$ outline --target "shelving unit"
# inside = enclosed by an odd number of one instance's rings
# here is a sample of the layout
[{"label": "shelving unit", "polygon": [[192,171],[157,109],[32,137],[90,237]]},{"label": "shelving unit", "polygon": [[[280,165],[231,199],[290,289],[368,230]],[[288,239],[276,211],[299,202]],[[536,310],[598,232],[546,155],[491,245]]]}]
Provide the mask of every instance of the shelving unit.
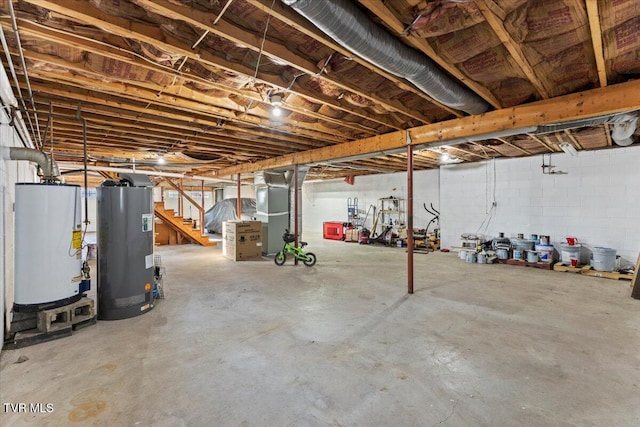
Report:
[{"label": "shelving unit", "polygon": [[394,228],[405,225],[405,214],[404,199],[392,197],[382,198],[378,199],[378,205],[379,207],[372,231],[377,235],[384,232],[385,229],[390,226]]}]

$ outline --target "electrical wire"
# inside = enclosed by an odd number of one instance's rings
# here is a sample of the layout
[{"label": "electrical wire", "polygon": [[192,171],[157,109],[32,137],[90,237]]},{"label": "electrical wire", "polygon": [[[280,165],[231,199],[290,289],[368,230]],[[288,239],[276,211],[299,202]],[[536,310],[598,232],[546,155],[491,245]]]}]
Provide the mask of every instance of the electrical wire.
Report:
[{"label": "electrical wire", "polygon": [[[493,169],[493,179],[491,191],[492,197],[491,207],[487,213],[485,217],[477,229],[476,234],[486,234],[488,228],[495,216],[497,211],[496,191],[497,175],[495,162],[497,160],[493,159],[489,162],[492,163]],[[487,167],[485,174],[486,182],[486,199],[488,198],[489,190],[489,177],[487,172],[489,168]],[[489,163],[486,165],[489,166]]]},{"label": "electrical wire", "polygon": [[254,75],[252,80],[255,85],[255,79],[257,79],[259,67],[264,48],[264,45],[266,40],[267,32],[269,27],[271,16],[276,0],[273,0],[268,14],[263,35],[259,52],[258,58],[256,64]]}]

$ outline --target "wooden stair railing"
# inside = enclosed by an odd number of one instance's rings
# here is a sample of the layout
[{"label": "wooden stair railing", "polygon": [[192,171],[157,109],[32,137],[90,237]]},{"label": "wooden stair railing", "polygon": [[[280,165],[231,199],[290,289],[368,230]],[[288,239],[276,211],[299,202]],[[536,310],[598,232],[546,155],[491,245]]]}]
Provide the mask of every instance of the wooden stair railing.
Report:
[{"label": "wooden stair railing", "polygon": [[171,228],[179,233],[184,237],[193,242],[205,246],[216,246],[215,242],[210,241],[208,235],[202,235],[201,229],[199,228],[194,229],[190,220],[186,222],[182,216],[175,216],[175,211],[172,209],[165,209],[163,202],[154,202],[154,209],[155,215]]}]

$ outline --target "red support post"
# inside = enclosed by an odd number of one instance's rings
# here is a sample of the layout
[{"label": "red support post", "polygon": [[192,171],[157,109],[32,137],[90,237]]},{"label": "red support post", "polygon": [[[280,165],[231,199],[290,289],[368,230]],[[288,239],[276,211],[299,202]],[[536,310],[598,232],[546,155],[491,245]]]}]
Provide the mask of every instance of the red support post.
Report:
[{"label": "red support post", "polygon": [[[295,246],[298,247],[299,238],[298,209],[298,180],[299,168],[297,164],[294,167],[294,175],[293,179],[294,193],[294,226]],[[298,259],[294,257],[294,264],[298,266]]]},{"label": "red support post", "polygon": [[241,176],[239,172],[237,175],[237,207],[236,207],[238,219],[239,219],[240,221],[242,212],[241,203]]},{"label": "red support post", "polygon": [[407,136],[408,141],[407,148],[407,192],[408,196],[407,205],[407,264],[408,286],[408,294],[414,294],[414,258],[413,223],[413,148],[410,142],[408,134]]}]

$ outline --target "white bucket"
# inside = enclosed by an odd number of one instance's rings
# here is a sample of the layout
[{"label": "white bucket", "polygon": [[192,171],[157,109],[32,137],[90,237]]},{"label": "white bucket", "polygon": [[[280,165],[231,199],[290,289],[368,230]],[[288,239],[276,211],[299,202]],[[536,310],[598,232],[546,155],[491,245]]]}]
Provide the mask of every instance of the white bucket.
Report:
[{"label": "white bucket", "polygon": [[527,251],[527,262],[532,263],[537,263],[539,259],[538,254],[536,251]]},{"label": "white bucket", "polygon": [[466,260],[467,251],[465,250],[460,250],[458,254],[458,257],[462,260]]},{"label": "white bucket", "polygon": [[544,262],[548,262],[553,261],[554,250],[554,246],[552,245],[540,244],[535,246],[536,252],[538,252],[540,261]]},{"label": "white bucket", "polygon": [[563,265],[571,265],[571,259],[577,259],[579,265],[580,257],[581,244],[570,245],[566,243],[560,243],[560,247],[561,261]]},{"label": "white bucket", "polygon": [[514,249],[513,252],[513,258],[518,260],[522,260],[523,258],[524,253],[523,251],[518,249]]},{"label": "white bucket", "polygon": [[474,252],[467,252],[466,258],[466,262],[469,263],[476,263],[476,253]]},{"label": "white bucket", "polygon": [[508,259],[509,253],[510,252],[506,249],[498,249],[496,252],[499,259]]},{"label": "white bucket", "polygon": [[477,256],[477,263],[480,264],[486,264],[487,258],[485,254],[481,253],[480,252]]},{"label": "white bucket", "polygon": [[616,249],[607,248],[601,247],[594,247],[593,252],[591,256],[591,264],[594,269],[600,271],[606,271],[610,272],[615,270],[616,264]]}]

